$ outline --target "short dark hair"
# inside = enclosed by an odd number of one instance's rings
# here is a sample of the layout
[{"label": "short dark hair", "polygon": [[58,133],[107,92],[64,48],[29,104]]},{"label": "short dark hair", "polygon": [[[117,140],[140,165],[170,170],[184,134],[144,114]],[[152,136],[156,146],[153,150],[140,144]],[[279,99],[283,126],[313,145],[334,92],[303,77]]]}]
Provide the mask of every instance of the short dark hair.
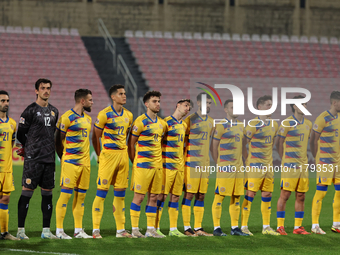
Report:
[{"label": "short dark hair", "polygon": [[9,96],[8,92],[4,90],[0,90],[0,95],[5,95]]},{"label": "short dark hair", "polygon": [[261,104],[264,104],[266,101],[271,100],[272,100],[272,96],[268,95],[265,95],[261,97],[257,100],[257,108],[258,110],[258,106]]},{"label": "short dark hair", "polygon": [[161,97],[162,94],[158,91],[153,91],[155,90],[151,91],[146,92],[146,93],[143,98],[143,102],[145,103],[152,97]]},{"label": "short dark hair", "polygon": [[[298,96],[294,96],[293,99],[305,98],[305,97],[301,95],[296,95]],[[295,110],[293,106],[296,104],[290,104],[291,108],[292,108],[292,112],[295,113]]]},{"label": "short dark hair", "polygon": [[109,90],[109,96],[111,96],[111,95],[116,93],[118,90],[119,89],[125,89],[125,86],[120,84],[116,84],[112,86],[111,87]]},{"label": "short dark hair", "polygon": [[194,104],[193,104],[192,100],[188,99],[182,99],[178,101],[176,105],[177,107],[177,104],[182,104],[180,103],[188,102],[189,103],[191,108],[193,108]]},{"label": "short dark hair", "polygon": [[49,79],[43,78],[41,78],[37,80],[35,84],[35,89],[38,90],[39,90],[40,84],[42,83],[47,84],[48,82],[51,86],[52,88],[52,83]]},{"label": "short dark hair", "polygon": [[205,92],[202,92],[198,94],[197,97],[197,102],[201,102],[201,97],[204,93],[205,95],[206,93],[207,99],[212,99],[210,95]]},{"label": "short dark hair", "polygon": [[233,101],[232,99],[227,99],[229,100],[226,100],[224,104],[224,108],[226,108],[226,107],[230,102],[234,102]]},{"label": "short dark hair", "polygon": [[75,93],[74,98],[76,102],[81,99],[85,98],[88,94],[91,94],[92,96],[92,92],[90,90],[86,89],[79,89],[75,91]]},{"label": "short dark hair", "polygon": [[333,100],[340,100],[340,91],[333,91],[330,96],[330,102],[332,103]]}]

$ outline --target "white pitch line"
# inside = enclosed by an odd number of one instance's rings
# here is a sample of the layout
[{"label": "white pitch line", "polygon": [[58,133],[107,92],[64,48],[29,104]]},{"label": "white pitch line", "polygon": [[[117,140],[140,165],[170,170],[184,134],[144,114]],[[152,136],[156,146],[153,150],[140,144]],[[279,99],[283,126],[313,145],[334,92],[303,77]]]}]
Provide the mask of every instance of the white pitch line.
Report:
[{"label": "white pitch line", "polygon": [[64,255],[76,255],[78,254],[69,253],[65,253],[49,252],[44,252],[31,250],[17,249],[4,249],[4,250],[16,252],[22,252],[31,253],[46,254]]}]

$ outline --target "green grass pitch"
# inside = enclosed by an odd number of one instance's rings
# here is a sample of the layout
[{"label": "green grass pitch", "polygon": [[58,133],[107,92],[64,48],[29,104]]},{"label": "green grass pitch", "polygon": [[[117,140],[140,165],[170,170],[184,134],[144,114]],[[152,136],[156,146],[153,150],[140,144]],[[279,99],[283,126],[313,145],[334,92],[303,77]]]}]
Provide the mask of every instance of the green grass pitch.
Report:
[{"label": "green grass pitch", "polygon": [[[228,235],[227,237],[209,237],[183,238],[169,237],[162,239],[119,239],[115,238],[115,225],[112,213],[113,190],[112,186],[105,201],[105,208],[101,225],[101,232],[103,239],[44,240],[40,238],[42,227],[42,214],[40,208],[41,197],[39,188],[36,190],[31,200],[26,223],[26,233],[31,239],[23,241],[6,241],[0,240],[0,254],[104,254],[149,254],[153,253],[184,254],[210,253],[215,254],[235,253],[240,254],[309,254],[314,253],[333,254],[338,252],[340,235],[331,232],[330,228],[332,224],[332,202],[334,194],[334,187],[330,187],[324,200],[320,220],[321,227],[326,231],[327,235],[296,236],[292,234],[294,221],[294,193],[288,202],[286,210],[286,230],[289,236],[266,236],[261,234],[262,228],[262,221],[260,209],[260,193],[255,197],[251,212],[249,223],[249,229],[254,233],[254,237],[237,237]],[[17,231],[17,204],[21,191],[21,183],[22,167],[15,166],[14,173],[16,191],[12,193],[9,207],[10,213],[9,231],[15,236]],[[85,212],[83,226],[89,235],[92,230],[92,218],[91,213],[92,205],[96,192],[97,166],[92,167],[90,188],[85,201]],[[205,230],[209,232],[213,232],[213,225],[211,213],[211,207],[214,195],[215,179],[211,179],[205,202],[205,213],[203,223]],[[306,196],[305,216],[303,224],[308,232],[311,228],[311,202],[316,188],[315,178],[310,178],[310,189]],[[279,185],[279,178],[276,178],[272,203],[271,227],[276,228],[276,205],[280,190]],[[228,211],[229,197],[224,200],[221,223],[221,227],[226,233],[230,233],[230,220]],[[72,197],[69,202],[64,224],[65,233],[73,235]],[[126,229],[131,230],[129,211],[130,204],[132,200],[133,194],[129,189],[126,193]],[[162,232],[168,235],[169,225],[166,201],[161,223]],[[57,167],[56,174],[56,187],[53,193],[54,207],[60,193],[59,180],[61,167]],[[142,210],[139,227],[146,231],[145,201],[142,206]],[[181,216],[181,208],[179,214],[178,229],[183,232],[183,224]],[[52,217],[51,230],[55,233],[55,210]],[[192,211],[192,225],[193,223],[193,209]]]}]

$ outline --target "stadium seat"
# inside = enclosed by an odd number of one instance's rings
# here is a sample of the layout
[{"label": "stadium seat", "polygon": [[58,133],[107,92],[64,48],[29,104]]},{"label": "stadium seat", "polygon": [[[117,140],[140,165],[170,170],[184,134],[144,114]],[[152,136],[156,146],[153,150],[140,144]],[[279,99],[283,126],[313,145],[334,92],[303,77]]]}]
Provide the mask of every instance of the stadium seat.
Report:
[{"label": "stadium seat", "polygon": [[4,26],[0,26],[0,32],[2,33],[6,32],[6,30]]},{"label": "stadium seat", "polygon": [[197,32],[195,34],[194,32],[193,39],[198,39],[198,40],[202,39],[202,34]]},{"label": "stadium seat", "polygon": [[144,37],[149,38],[154,38],[153,32],[151,31],[146,31],[144,35]]},{"label": "stadium seat", "polygon": [[135,31],[135,37],[139,38],[143,38],[144,36],[144,35],[143,31]]},{"label": "stadium seat", "polygon": [[269,42],[270,41],[270,37],[268,35],[264,34],[262,35],[261,36],[261,41],[265,42]]},{"label": "stadium seat", "polygon": [[168,39],[172,39],[173,37],[171,32],[164,32],[164,36],[163,37]]},{"label": "stadium seat", "polygon": [[185,39],[192,39],[193,38],[191,32],[184,32],[183,37]]},{"label": "stadium seat", "polygon": [[230,34],[226,33],[225,33],[222,35],[222,39],[225,40],[231,40]]},{"label": "stadium seat", "polygon": [[241,41],[241,38],[239,34],[233,34],[232,36],[232,40],[235,41]]},{"label": "stadium seat", "polygon": [[75,90],[80,88],[85,87],[91,90],[93,94],[95,102],[93,110],[90,114],[93,119],[100,110],[109,104],[109,99],[96,70],[79,35],[75,36],[41,34],[39,28],[34,28],[32,33],[32,29],[27,27],[23,29],[14,28],[10,33],[3,32],[0,36],[0,87],[9,91],[11,99],[10,117],[11,115],[17,122],[21,113],[35,99],[34,86],[35,81],[41,77],[45,77],[51,80],[53,84],[52,92],[50,102],[59,109],[61,114],[72,107],[74,103],[73,98]]},{"label": "stadium seat", "polygon": [[32,33],[35,34],[41,34],[40,28],[37,27],[33,27]]},{"label": "stadium seat", "polygon": [[181,32],[175,32],[174,34],[174,38],[179,39],[183,39],[183,36]]},{"label": "stadium seat", "polygon": [[286,35],[281,35],[280,40],[281,42],[285,42],[286,43],[290,42],[289,37]]},{"label": "stadium seat", "polygon": [[294,35],[290,37],[290,42],[297,43],[301,42],[300,41],[298,36],[294,36]]},{"label": "stadium seat", "polygon": [[261,41],[261,39],[259,35],[258,34],[254,34],[251,36],[251,40],[254,41],[258,41],[256,42]]},{"label": "stadium seat", "polygon": [[337,38],[335,37],[331,37],[330,40],[330,44],[339,44],[339,42]]},{"label": "stadium seat", "polygon": [[154,38],[163,38],[163,35],[161,31],[155,31],[154,34]]},{"label": "stadium seat", "polygon": [[249,35],[250,34],[243,34],[241,38],[243,42],[244,41],[250,41],[251,39]]},{"label": "stadium seat", "polygon": [[214,32],[213,37],[212,39],[217,40],[222,40],[221,34],[217,33],[215,33]]},{"label": "stadium seat", "polygon": [[300,42],[303,43],[308,43],[309,41],[308,37],[306,36],[301,36],[300,38]]},{"label": "stadium seat", "polygon": [[124,36],[127,37],[134,37],[133,33],[134,32],[130,30],[126,30],[124,33]]},{"label": "stadium seat", "polygon": [[311,36],[309,41],[312,43],[318,43],[318,38],[315,36]]},{"label": "stadium seat", "polygon": [[329,42],[327,37],[321,37],[320,39],[320,43],[323,44],[328,44]]}]

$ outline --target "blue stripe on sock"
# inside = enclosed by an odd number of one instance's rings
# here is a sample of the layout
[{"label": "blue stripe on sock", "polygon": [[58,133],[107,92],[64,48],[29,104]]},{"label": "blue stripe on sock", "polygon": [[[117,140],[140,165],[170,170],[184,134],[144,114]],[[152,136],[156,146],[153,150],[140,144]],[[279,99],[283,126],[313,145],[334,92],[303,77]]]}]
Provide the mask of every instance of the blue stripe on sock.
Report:
[{"label": "blue stripe on sock", "polygon": [[103,198],[106,198],[108,191],[102,190],[97,190],[96,196]]},{"label": "blue stripe on sock", "polygon": [[336,191],[340,191],[340,185],[334,185]]},{"label": "blue stripe on sock", "polygon": [[61,189],[61,192],[71,194],[73,193],[73,190],[71,189]]},{"label": "blue stripe on sock", "polygon": [[164,204],[165,203],[159,200],[157,200],[157,207],[159,207],[163,208]]},{"label": "blue stripe on sock", "polygon": [[172,208],[176,208],[177,209],[179,207],[178,202],[171,202],[169,201],[168,207]]},{"label": "blue stripe on sock", "polygon": [[77,192],[82,193],[86,193],[87,190],[82,189],[74,188],[74,191]]},{"label": "blue stripe on sock", "polygon": [[298,211],[300,212],[295,212],[295,218],[304,218],[304,211]]},{"label": "blue stripe on sock", "polygon": [[245,198],[247,200],[251,202],[253,202],[253,199],[255,198],[251,197],[250,197],[246,195]]},{"label": "blue stripe on sock", "polygon": [[130,209],[136,211],[140,211],[141,209],[142,208],[134,203],[131,203],[131,205]]},{"label": "blue stripe on sock", "polygon": [[270,202],[271,201],[271,197],[262,197],[262,201],[265,202]]},{"label": "blue stripe on sock", "polygon": [[200,207],[204,207],[204,201],[195,200],[194,202],[194,206]]},{"label": "blue stripe on sock", "polygon": [[149,206],[147,204],[145,207],[145,211],[147,211]]},{"label": "blue stripe on sock", "polygon": [[317,186],[317,190],[322,191],[327,191],[328,190],[328,186]]},{"label": "blue stripe on sock", "polygon": [[157,211],[157,207],[149,206],[146,208],[146,213],[156,213]]},{"label": "blue stripe on sock", "polygon": [[123,191],[114,191],[114,196],[117,197],[125,197],[125,190]]},{"label": "blue stripe on sock", "polygon": [[183,198],[182,203],[182,205],[191,206],[191,200],[190,200]]},{"label": "blue stripe on sock", "polygon": [[6,204],[0,203],[0,209],[3,210],[8,210],[8,204]]},{"label": "blue stripe on sock", "polygon": [[277,218],[285,218],[285,211],[277,211]]}]

